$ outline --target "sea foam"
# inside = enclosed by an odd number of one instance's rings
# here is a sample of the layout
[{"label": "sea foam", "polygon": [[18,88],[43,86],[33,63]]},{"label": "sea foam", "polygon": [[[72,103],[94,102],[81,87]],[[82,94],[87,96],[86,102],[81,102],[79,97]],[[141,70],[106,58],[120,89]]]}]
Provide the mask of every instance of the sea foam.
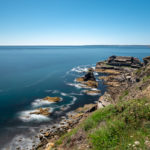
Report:
[{"label": "sea foam", "polygon": [[39,107],[44,105],[48,105],[53,103],[55,102],[51,102],[41,99],[37,99],[30,104],[34,107]]},{"label": "sea foam", "polygon": [[[20,112],[19,117],[19,119],[25,122],[31,122],[32,121],[41,122],[50,120],[50,118],[46,116],[39,114],[30,114],[32,113],[36,111],[37,110],[28,110]],[[54,109],[50,109],[50,112],[54,111],[52,110]]]}]

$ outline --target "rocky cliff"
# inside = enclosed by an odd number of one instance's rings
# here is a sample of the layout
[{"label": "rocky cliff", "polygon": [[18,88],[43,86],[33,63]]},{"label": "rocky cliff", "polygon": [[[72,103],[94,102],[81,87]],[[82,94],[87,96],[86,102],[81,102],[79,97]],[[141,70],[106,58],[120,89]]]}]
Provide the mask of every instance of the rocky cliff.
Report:
[{"label": "rocky cliff", "polygon": [[97,104],[85,105],[85,107],[77,109],[76,112],[77,112],[76,116],[72,116],[75,123],[68,125],[67,129],[61,134],[58,134],[48,139],[44,146],[38,148],[38,149],[53,150],[102,150],[106,149],[121,150],[149,150],[150,148],[150,56],[143,59],[144,63],[140,62],[137,58],[131,57],[110,56],[107,61],[97,62],[95,70],[88,72],[79,82],[95,81],[95,77],[93,75],[93,71],[99,72],[99,79],[103,81],[107,86],[107,90],[104,95],[99,98]]}]

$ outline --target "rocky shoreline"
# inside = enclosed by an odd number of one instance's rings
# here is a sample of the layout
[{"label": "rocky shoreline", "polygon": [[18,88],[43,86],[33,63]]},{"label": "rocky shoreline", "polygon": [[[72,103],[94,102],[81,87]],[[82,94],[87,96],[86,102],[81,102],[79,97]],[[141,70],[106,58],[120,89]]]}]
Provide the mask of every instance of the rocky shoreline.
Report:
[{"label": "rocky shoreline", "polygon": [[[47,150],[51,149],[54,145],[55,141],[62,135],[67,132],[70,132],[71,129],[78,125],[78,123],[82,121],[86,118],[94,111],[101,108],[105,107],[110,104],[115,104],[117,101],[120,92],[126,89],[134,84],[134,83],[139,82],[140,79],[135,76],[134,74],[137,70],[138,69],[145,65],[150,61],[150,57],[143,58],[144,62],[145,63],[139,62],[141,61],[136,58],[132,57],[112,56],[107,60],[100,62],[97,63],[95,69],[89,68],[87,73],[82,77],[77,78],[76,81],[77,82],[81,83],[81,86],[88,88],[89,88],[89,90],[85,90],[86,95],[87,94],[96,94],[100,93],[100,90],[96,88],[98,88],[98,84],[97,80],[94,75],[94,72],[97,72],[99,75],[98,79],[102,80],[105,85],[107,85],[107,90],[104,94],[104,95],[99,98],[96,104],[90,104],[84,105],[84,107],[79,108],[76,110],[67,114],[65,117],[62,117],[61,121],[47,129],[41,129],[39,134],[38,137],[40,141],[41,142],[37,145],[33,145],[33,150],[43,150],[43,149]],[[50,98],[46,98],[47,101]],[[90,89],[95,88],[95,90]]]}]

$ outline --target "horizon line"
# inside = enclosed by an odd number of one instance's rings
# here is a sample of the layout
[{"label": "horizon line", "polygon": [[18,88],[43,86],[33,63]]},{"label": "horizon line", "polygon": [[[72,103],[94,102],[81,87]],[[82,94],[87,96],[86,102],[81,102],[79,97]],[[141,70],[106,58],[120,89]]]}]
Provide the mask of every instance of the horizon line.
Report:
[{"label": "horizon line", "polygon": [[80,44],[78,45],[0,45],[1,46],[150,46],[150,44]]}]

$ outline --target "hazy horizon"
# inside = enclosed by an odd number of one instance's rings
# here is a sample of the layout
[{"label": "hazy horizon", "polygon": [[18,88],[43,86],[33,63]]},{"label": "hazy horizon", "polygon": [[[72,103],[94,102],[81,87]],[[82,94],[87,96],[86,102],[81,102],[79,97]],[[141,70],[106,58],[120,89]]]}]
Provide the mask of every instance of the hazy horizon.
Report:
[{"label": "hazy horizon", "polygon": [[150,46],[150,44],[99,44],[95,45],[89,44],[87,45],[0,45],[1,46]]}]

